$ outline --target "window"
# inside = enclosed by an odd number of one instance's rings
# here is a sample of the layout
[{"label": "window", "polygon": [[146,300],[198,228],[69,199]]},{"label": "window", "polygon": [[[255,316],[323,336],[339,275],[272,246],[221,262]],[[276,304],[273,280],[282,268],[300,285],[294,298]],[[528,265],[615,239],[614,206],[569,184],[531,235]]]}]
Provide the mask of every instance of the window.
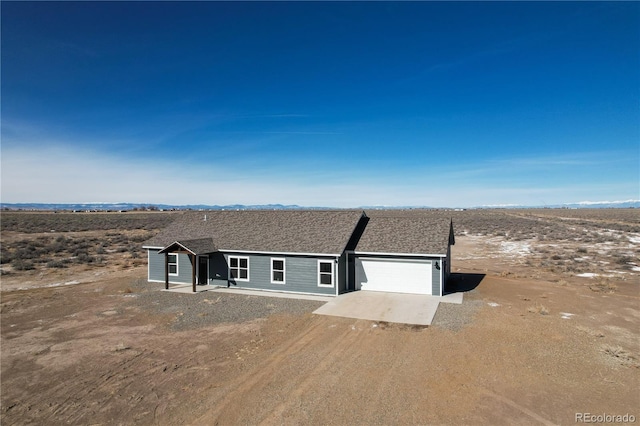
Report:
[{"label": "window", "polygon": [[284,284],[285,282],[285,259],[281,258],[271,258],[271,283]]},{"label": "window", "polygon": [[333,287],[334,285],[333,271],[334,267],[334,261],[322,261],[318,260],[318,286],[323,287]]},{"label": "window", "polygon": [[176,254],[168,254],[168,267],[169,275],[178,275],[178,255]]},{"label": "window", "polygon": [[229,275],[231,279],[241,281],[249,281],[249,258],[245,257],[233,257],[229,256]]}]

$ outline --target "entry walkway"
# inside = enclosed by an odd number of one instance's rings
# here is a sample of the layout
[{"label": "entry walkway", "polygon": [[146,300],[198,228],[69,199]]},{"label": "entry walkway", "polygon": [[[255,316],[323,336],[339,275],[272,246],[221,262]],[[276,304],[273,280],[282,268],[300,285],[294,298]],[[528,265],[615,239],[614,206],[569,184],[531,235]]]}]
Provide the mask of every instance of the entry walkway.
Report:
[{"label": "entry walkway", "polygon": [[327,302],[335,299],[335,297],[331,296],[310,295],[310,294],[293,293],[277,292],[273,291],[257,290],[238,289],[223,287],[215,287],[210,291],[225,293],[238,294],[267,297],[282,298],[297,299],[304,300],[323,301]]},{"label": "entry walkway", "polygon": [[440,302],[462,304],[463,293],[454,293],[442,297],[423,295],[365,291],[356,291],[338,296],[315,311],[315,314],[379,321],[417,325],[431,325]]},{"label": "entry walkway", "polygon": [[194,294],[198,293],[211,290],[214,286],[204,285],[196,285],[196,292],[194,293],[192,284],[170,284],[169,289],[162,289],[161,291],[177,293]]},{"label": "entry walkway", "polygon": [[336,298],[333,296],[325,296],[297,293],[290,293],[262,290],[256,290],[232,288],[225,287],[214,285],[196,285],[196,293],[193,293],[193,288],[191,284],[171,284],[170,289],[162,289],[162,291],[177,293],[194,294],[208,291],[222,293],[239,294],[253,296],[296,299],[328,302]]}]

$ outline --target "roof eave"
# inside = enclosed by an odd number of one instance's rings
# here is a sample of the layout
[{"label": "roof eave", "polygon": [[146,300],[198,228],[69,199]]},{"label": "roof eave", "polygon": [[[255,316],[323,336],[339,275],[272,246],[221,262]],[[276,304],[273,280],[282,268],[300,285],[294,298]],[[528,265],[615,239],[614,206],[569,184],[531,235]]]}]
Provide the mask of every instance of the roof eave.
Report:
[{"label": "roof eave", "polygon": [[168,253],[170,248],[176,245],[194,255],[198,255],[194,251],[190,249],[178,241],[175,241],[160,250],[159,253]]},{"label": "roof eave", "polygon": [[367,255],[400,256],[405,257],[409,256],[418,257],[446,257],[446,254],[441,254],[419,253],[407,253],[385,252],[381,252],[359,251],[352,251],[353,254],[358,255]]},{"label": "roof eave", "polygon": [[219,252],[226,253],[239,253],[254,254],[277,255],[283,255],[304,256],[327,257],[340,257],[342,254],[328,253],[318,253],[298,252],[276,251],[247,250],[227,249],[218,249]]}]

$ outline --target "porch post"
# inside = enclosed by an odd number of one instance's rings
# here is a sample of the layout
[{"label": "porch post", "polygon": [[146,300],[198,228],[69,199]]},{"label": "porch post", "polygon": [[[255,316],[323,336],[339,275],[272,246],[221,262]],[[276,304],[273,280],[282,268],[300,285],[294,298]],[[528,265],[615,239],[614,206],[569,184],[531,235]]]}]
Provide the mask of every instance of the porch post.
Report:
[{"label": "porch post", "polygon": [[164,254],[165,264],[165,290],[168,290],[169,288],[169,270],[168,253],[165,252]]},{"label": "porch post", "polygon": [[194,254],[190,254],[190,257],[192,265],[192,288],[194,293],[196,293],[196,257]]}]

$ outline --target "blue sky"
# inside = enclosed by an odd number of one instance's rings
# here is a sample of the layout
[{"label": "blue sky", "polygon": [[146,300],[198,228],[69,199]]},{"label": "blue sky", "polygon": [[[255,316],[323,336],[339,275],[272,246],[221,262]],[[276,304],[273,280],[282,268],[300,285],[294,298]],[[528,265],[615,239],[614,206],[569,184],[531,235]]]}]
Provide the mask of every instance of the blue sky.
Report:
[{"label": "blue sky", "polygon": [[602,200],[640,199],[640,3],[559,2],[238,2],[1,2],[2,161],[2,202],[132,202],[182,204],[274,203],[342,207],[373,205],[469,206],[511,204],[533,205]]}]

